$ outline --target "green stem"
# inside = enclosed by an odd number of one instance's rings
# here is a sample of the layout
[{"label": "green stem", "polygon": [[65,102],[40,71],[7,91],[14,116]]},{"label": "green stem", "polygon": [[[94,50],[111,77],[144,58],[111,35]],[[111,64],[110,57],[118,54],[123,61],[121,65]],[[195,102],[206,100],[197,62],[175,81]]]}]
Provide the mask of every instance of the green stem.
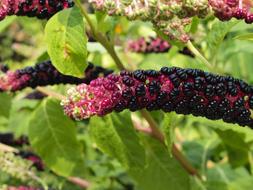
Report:
[{"label": "green stem", "polygon": [[95,27],[90,19],[88,14],[85,9],[84,9],[82,5],[78,0],[74,0],[74,1],[76,5],[81,11],[81,12],[88,24],[91,30],[91,31],[93,38],[102,44],[103,46],[111,56],[115,62],[115,63],[120,70],[124,70],[124,66],[121,61],[117,54],[113,45],[112,46],[110,42],[103,34],[96,31],[96,27]]},{"label": "green stem", "polygon": [[113,59],[115,63],[120,70],[125,70],[125,68],[116,52],[114,46],[112,45],[111,44],[108,39],[101,34],[102,33],[97,33],[97,36],[95,38],[97,41],[101,43]]},{"label": "green stem", "polygon": [[157,139],[163,143],[164,143],[164,136],[161,131],[160,131],[156,122],[150,114],[150,113],[145,110],[142,110],[140,111],[142,115],[146,120],[148,122],[153,136]]},{"label": "green stem", "polygon": [[[177,159],[185,170],[192,175],[197,176],[200,180],[201,178],[201,177],[198,172],[188,161],[175,145],[174,143],[172,147],[172,152],[173,156]],[[165,138],[161,131],[160,131],[158,126],[157,124],[150,114],[150,113],[145,110],[142,110],[141,112],[142,116],[146,119],[149,124],[150,128],[150,134],[157,139],[163,144],[165,145]]]},{"label": "green stem", "polygon": [[96,32],[96,30],[93,24],[92,25],[92,21],[90,19],[88,14],[85,10],[82,5],[79,1],[80,0],[74,0],[75,5],[80,9],[82,14],[90,27],[93,37],[94,36]]},{"label": "green stem", "polygon": [[202,62],[211,70],[213,70],[213,67],[209,62],[198,50],[192,43],[190,40],[189,40],[187,44],[187,46],[196,57]]}]

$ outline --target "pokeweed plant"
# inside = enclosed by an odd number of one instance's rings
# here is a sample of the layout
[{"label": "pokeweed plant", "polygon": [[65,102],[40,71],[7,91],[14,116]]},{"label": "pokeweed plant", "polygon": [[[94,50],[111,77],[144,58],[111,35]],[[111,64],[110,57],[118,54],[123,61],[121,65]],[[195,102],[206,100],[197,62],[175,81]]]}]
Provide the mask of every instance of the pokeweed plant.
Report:
[{"label": "pokeweed plant", "polygon": [[[17,32],[18,40],[8,39],[16,53],[8,60],[1,60],[0,71],[0,130],[10,135],[0,135],[0,151],[3,166],[0,170],[6,177],[0,180],[6,189],[85,189],[190,190],[197,189],[218,190],[236,189],[244,190],[253,188],[252,177],[253,107],[252,65],[252,30],[250,25],[253,21],[252,1],[246,0],[117,0],[91,0],[83,2],[78,0],[2,0],[0,4],[0,30],[7,34],[14,28]],[[35,58],[26,57],[26,50],[30,48],[35,52]],[[31,165],[17,171],[23,162]],[[37,183],[31,184],[25,182],[31,177]],[[22,139],[27,136],[24,144],[14,138]],[[20,38],[28,42],[20,45]],[[26,87],[36,88],[35,93]],[[16,19],[11,20],[11,15],[17,15]],[[35,59],[38,64],[30,65]],[[40,98],[33,98],[38,92]],[[14,177],[26,180],[17,181]],[[24,62],[21,67],[17,62]],[[37,168],[31,171],[31,166]],[[31,19],[23,16],[36,18]]]}]

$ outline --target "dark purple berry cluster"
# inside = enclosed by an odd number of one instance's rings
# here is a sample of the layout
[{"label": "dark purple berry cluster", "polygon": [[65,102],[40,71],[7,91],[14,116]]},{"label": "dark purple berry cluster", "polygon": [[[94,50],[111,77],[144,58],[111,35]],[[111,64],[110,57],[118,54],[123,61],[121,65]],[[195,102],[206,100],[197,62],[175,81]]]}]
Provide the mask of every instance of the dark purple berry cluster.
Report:
[{"label": "dark purple berry cluster", "polygon": [[99,66],[95,66],[90,63],[84,72],[84,78],[79,78],[71,76],[64,75],[59,72],[53,65],[50,61],[46,61],[36,65],[33,67],[29,66],[15,71],[8,71],[4,76],[0,78],[0,89],[3,91],[9,90],[14,92],[15,91],[21,90],[28,87],[34,88],[38,86],[43,86],[59,84],[79,84],[84,83],[89,84],[93,80],[100,76],[106,76],[113,72],[103,68]]},{"label": "dark purple berry cluster", "polygon": [[251,13],[251,9],[253,4],[251,0],[209,0],[209,3],[214,11],[215,16],[221,20],[224,21],[230,20],[233,17],[241,20],[245,20],[245,22],[249,24],[253,23],[253,13]]},{"label": "dark purple berry cluster", "polygon": [[57,12],[61,10],[67,8],[75,6],[72,0],[2,0],[0,3],[0,20],[4,19],[7,15],[14,15],[21,16],[36,17],[40,19],[48,19]]},{"label": "dark purple berry cluster", "polygon": [[238,18],[236,19],[241,19],[246,20],[244,21],[248,24],[252,24],[253,22],[253,13],[248,12],[246,9],[237,9],[235,13],[234,12],[233,17]]},{"label": "dark purple berry cluster", "polygon": [[3,133],[1,134],[0,135],[0,143],[1,143],[11,146],[20,147],[24,145],[28,145],[29,144],[28,139],[27,137],[23,136],[22,136],[18,138],[14,138],[14,135],[11,133]]},{"label": "dark purple berry cluster", "polygon": [[[66,114],[75,119],[83,119],[95,115],[102,116],[113,111],[120,111],[127,109],[134,111],[145,108],[149,111],[158,110],[162,110],[166,112],[174,111],[179,114],[201,116],[214,120],[222,119],[226,122],[231,123],[236,123],[242,126],[248,125],[253,128],[253,120],[251,112],[253,108],[253,87],[241,80],[228,76],[221,76],[195,69],[183,69],[175,67],[163,67],[160,71],[150,70],[137,70],[133,72],[123,71],[118,75],[112,74],[104,78],[99,78],[93,81],[88,85],[82,84],[68,91],[68,98],[62,101]],[[76,96],[84,98],[78,100]]]},{"label": "dark purple berry cluster", "polygon": [[31,152],[25,151],[20,151],[16,154],[19,156],[23,158],[24,159],[28,160],[32,162],[34,167],[39,171],[44,171],[45,167],[43,162],[42,161],[40,157],[35,154]]},{"label": "dark purple berry cluster", "polygon": [[46,97],[47,97],[47,95],[37,90],[34,91],[28,94],[24,97],[25,99],[36,100],[40,100]]}]

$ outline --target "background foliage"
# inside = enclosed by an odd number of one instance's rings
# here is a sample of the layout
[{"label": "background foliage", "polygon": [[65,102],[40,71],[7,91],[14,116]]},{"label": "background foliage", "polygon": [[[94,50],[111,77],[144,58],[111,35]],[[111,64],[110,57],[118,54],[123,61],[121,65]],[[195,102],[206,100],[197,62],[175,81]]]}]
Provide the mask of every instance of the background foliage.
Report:
[{"label": "background foliage", "polygon": [[[75,176],[88,180],[91,184],[88,189],[93,190],[113,189],[118,190],[169,190],[247,190],[253,188],[253,166],[252,157],[253,131],[248,128],[242,128],[219,121],[212,121],[202,118],[157,112],[151,112],[153,116],[166,136],[166,146],[155,139],[136,131],[133,126],[132,120],[136,120],[142,124],[146,125],[138,113],[130,114],[129,110],[119,114],[111,114],[103,118],[94,118],[80,122],[75,122],[64,116],[63,111],[58,101],[48,98],[41,100],[28,100],[24,97],[33,90],[27,89],[24,91],[12,94],[0,93],[0,132],[13,132],[17,138],[23,135],[28,136],[31,144],[21,148],[33,152],[40,156],[45,165],[45,171],[41,172],[36,171],[40,179],[49,187],[53,189],[82,189],[70,182],[69,177]],[[49,22],[23,17],[9,17],[0,23],[0,61],[9,65],[11,69],[21,68],[28,65],[51,58],[56,64],[57,69],[66,74],[77,76],[81,75],[86,66],[86,58],[97,65],[116,70],[115,64],[104,48],[97,42],[87,42],[85,31],[87,25],[78,9],[74,8],[57,13]],[[234,20],[224,23],[212,18],[201,20],[196,19],[197,30],[192,30],[192,36],[194,43],[207,58],[214,67],[214,72],[234,76],[253,84],[252,65],[253,55],[252,30],[251,26]],[[168,53],[160,54],[140,54],[125,52],[124,46],[127,40],[137,38],[141,36],[156,36],[150,24],[137,21],[129,21],[121,17],[110,17],[97,13],[90,15],[94,23],[99,30],[113,40],[118,54],[127,67],[146,69],[158,69],[164,66],[177,66],[185,68],[199,68],[205,70],[210,70],[198,60],[178,53],[178,47],[174,46]],[[188,174],[171,154],[172,141],[181,150],[187,159],[200,173],[202,180]],[[18,185],[27,183],[1,170],[0,177],[0,184]],[[47,88],[63,94],[70,85],[60,85]],[[34,185],[40,187],[41,183],[28,179]]]}]

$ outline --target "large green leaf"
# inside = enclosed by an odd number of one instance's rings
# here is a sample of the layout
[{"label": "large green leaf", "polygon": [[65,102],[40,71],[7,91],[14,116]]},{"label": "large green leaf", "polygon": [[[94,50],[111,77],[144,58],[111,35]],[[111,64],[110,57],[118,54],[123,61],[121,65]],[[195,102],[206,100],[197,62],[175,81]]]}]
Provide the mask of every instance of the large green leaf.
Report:
[{"label": "large green leaf", "polygon": [[34,100],[22,99],[20,100],[13,100],[12,106],[10,112],[9,123],[8,127],[10,131],[11,131],[18,137],[22,135],[27,135],[28,133],[28,129],[29,123],[31,116],[31,114],[34,110],[39,104],[39,101]]},{"label": "large green leaf", "polygon": [[210,31],[207,35],[207,42],[210,52],[210,56],[213,57],[214,57],[219,49],[220,46],[224,39],[227,34],[231,29],[233,27],[239,22],[237,21],[231,21],[225,22],[225,23],[220,21],[216,21],[212,26],[211,30]]},{"label": "large green leaf", "polygon": [[62,108],[59,104],[59,102],[51,99],[47,99],[37,108],[32,117],[29,124],[29,139],[33,148],[38,155],[42,158],[45,163],[50,169],[58,174],[63,176],[67,176],[75,174],[80,175],[84,170],[83,155],[81,146],[77,140],[76,135],[75,123],[64,115]]},{"label": "large green leaf", "polygon": [[147,136],[143,136],[143,141],[145,145],[147,152],[146,151],[147,159],[147,166],[141,172],[137,172],[131,171],[130,172],[133,177],[137,182],[138,185],[141,190],[190,190],[190,180],[189,176],[186,172],[181,166],[170,154],[166,147],[162,144],[156,140],[151,137]]},{"label": "large green leaf", "polygon": [[204,183],[207,188],[207,190],[248,190],[253,188],[252,181],[252,177],[244,167],[237,168],[236,170],[232,169],[229,165],[230,164],[218,164],[214,167],[210,168],[207,173],[207,179]]},{"label": "large green leaf", "polygon": [[229,161],[232,166],[237,167],[248,163],[249,162],[249,158],[250,144],[246,143],[245,140],[245,135],[246,134],[237,132],[231,129],[227,130],[215,129],[217,130],[215,130],[220,137],[226,147],[227,151],[228,151]]},{"label": "large green leaf", "polygon": [[250,177],[238,178],[238,179],[234,181],[229,184],[229,190],[246,190],[253,189],[253,178],[252,176],[248,176]]},{"label": "large green leaf", "polygon": [[60,12],[53,16],[49,21],[46,26],[45,31],[46,39],[48,47],[48,53],[54,65],[58,70],[64,74],[68,75],[72,75],[78,77],[83,77],[84,71],[87,66],[87,48],[86,46],[87,42],[87,38],[85,32],[83,18],[78,8],[71,8],[73,9],[68,9]]},{"label": "large green leaf", "polygon": [[0,93],[0,116],[3,116],[7,118],[9,117],[9,114],[11,106],[11,98],[8,94],[4,93]]},{"label": "large green leaf", "polygon": [[132,124],[129,112],[125,111],[125,112],[118,114],[114,113],[109,115],[102,118],[94,117],[91,119],[90,128],[89,132],[95,141],[97,145],[100,149],[114,158],[118,159],[122,165],[128,169],[138,170],[144,167],[145,163],[145,152],[143,148],[140,144],[140,140],[135,131]]},{"label": "large green leaf", "polygon": [[253,143],[253,132],[250,128],[246,127],[239,127],[241,126],[226,123],[220,120],[216,121],[209,120],[204,118],[201,118],[191,117],[192,126],[195,121],[195,125],[197,124],[201,126],[207,126],[211,128],[219,135],[220,139],[223,143],[228,153],[229,160],[230,164],[234,167],[237,167],[248,163],[249,161],[249,152],[250,148]]}]

